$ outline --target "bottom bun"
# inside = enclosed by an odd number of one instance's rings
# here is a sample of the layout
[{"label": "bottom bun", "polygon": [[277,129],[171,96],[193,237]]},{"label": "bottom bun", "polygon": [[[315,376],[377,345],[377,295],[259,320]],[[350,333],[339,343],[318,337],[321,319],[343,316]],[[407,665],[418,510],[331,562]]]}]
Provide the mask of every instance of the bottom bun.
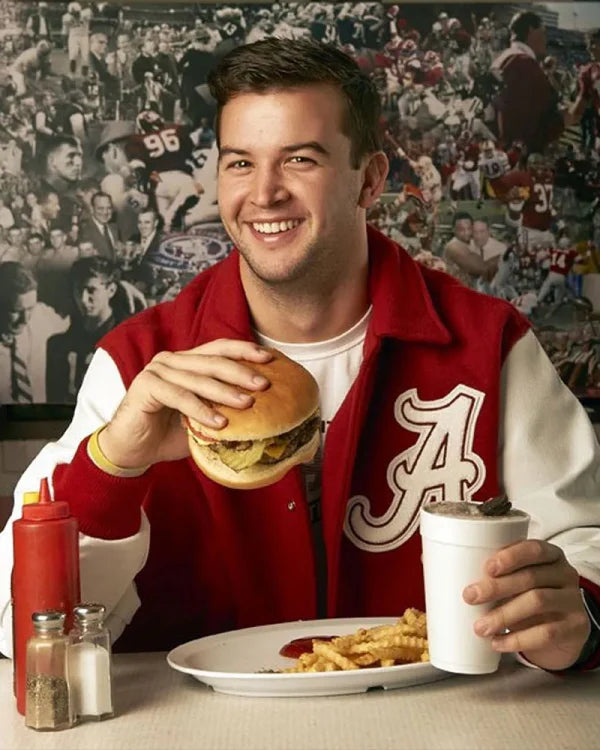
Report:
[{"label": "bottom bun", "polygon": [[235,471],[222,462],[216,453],[209,448],[199,445],[193,438],[188,432],[188,441],[192,459],[204,474],[214,481],[226,487],[237,489],[256,489],[276,483],[294,466],[301,463],[307,463],[313,459],[318,449],[320,441],[320,436],[318,430],[309,442],[300,447],[294,454],[285,459],[274,464],[256,464],[239,472]]}]

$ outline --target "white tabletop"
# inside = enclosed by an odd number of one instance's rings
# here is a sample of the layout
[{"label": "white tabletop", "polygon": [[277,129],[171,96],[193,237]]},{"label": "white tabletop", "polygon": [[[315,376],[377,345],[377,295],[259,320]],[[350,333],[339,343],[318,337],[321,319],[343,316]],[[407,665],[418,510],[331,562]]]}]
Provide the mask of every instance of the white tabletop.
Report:
[{"label": "white tabletop", "polygon": [[100,723],[83,724],[66,731],[42,733],[27,729],[15,707],[12,691],[12,663],[0,659],[0,750],[55,748],[59,750],[142,750],[188,748],[218,750],[284,750],[374,750],[378,748],[428,750],[456,748],[460,750],[548,750],[566,748],[597,750],[600,746],[600,672],[556,676],[507,661],[496,674],[476,677],[458,676],[422,686],[339,697],[266,699],[236,697],[217,694],[191,677],[172,670],[165,661],[165,653],[118,655],[114,659],[116,717]]}]

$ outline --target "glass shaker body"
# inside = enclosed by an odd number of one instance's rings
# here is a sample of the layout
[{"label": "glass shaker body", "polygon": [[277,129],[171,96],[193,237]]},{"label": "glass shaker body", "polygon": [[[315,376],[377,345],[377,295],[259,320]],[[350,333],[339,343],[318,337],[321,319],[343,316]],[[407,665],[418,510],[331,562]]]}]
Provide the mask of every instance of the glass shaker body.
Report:
[{"label": "glass shaker body", "polygon": [[68,667],[68,655],[69,637],[63,633],[65,614],[56,610],[48,610],[32,614],[35,634],[28,640],[26,650],[26,694],[25,725],[36,730],[60,730],[72,726],[74,721],[70,697]]},{"label": "glass shaker body", "polygon": [[74,608],[74,626],[70,634],[69,663],[73,708],[77,720],[102,720],[113,716],[111,653],[110,635],[103,622],[105,611],[104,606],[97,604],[81,604]]}]

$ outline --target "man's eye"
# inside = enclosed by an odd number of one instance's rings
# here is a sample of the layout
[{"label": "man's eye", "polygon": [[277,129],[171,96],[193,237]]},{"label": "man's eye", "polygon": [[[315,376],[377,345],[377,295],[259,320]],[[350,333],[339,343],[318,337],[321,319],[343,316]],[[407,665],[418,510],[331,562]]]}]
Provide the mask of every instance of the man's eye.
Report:
[{"label": "man's eye", "polygon": [[227,165],[228,170],[229,169],[245,169],[249,167],[251,163],[246,160],[237,160]]},{"label": "man's eye", "polygon": [[297,164],[315,164],[314,160],[311,159],[307,157],[298,155],[297,155],[290,157],[290,161]]}]

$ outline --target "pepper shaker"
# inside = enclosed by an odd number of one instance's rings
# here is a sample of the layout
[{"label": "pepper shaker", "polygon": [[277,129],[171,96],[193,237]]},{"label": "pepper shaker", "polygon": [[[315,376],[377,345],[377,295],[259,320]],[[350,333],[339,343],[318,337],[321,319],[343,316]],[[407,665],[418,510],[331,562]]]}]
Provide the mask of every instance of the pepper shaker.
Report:
[{"label": "pepper shaker", "polygon": [[74,720],[70,698],[67,654],[69,639],[64,633],[65,613],[57,610],[46,610],[32,614],[34,634],[28,641],[26,646],[25,719],[26,726],[38,730],[60,730],[72,726]]}]

